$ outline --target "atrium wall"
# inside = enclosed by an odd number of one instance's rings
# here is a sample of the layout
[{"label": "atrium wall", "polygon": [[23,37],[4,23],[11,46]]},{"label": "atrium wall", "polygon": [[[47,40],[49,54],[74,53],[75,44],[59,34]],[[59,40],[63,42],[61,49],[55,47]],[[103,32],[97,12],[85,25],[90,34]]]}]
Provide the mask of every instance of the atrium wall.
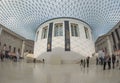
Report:
[{"label": "atrium wall", "polygon": [[100,50],[104,50],[106,55],[110,55],[111,56],[113,54],[117,55],[120,54],[120,22],[118,22],[109,32],[104,35],[100,36],[96,41],[95,44],[96,48],[96,52],[98,52]]},{"label": "atrium wall", "polygon": [[106,34],[108,34],[110,39],[111,45],[112,53],[117,55],[118,51],[120,55],[120,21]]},{"label": "atrium wall", "polygon": [[25,57],[23,55],[25,54],[23,53],[27,51],[33,53],[34,43],[33,41],[27,40],[25,40],[27,39],[19,35],[8,29],[2,25],[0,25],[0,50],[7,50],[12,53],[16,53],[19,49],[20,51],[20,56],[23,57]]}]

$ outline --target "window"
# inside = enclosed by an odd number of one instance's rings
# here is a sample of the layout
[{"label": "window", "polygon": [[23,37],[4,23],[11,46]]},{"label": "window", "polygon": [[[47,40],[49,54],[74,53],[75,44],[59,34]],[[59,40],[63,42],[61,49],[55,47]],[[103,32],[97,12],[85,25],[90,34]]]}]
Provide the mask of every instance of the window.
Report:
[{"label": "window", "polygon": [[120,41],[118,44],[118,48],[120,51]]},{"label": "window", "polygon": [[47,26],[43,28],[42,31],[42,37],[40,38],[44,39],[48,37],[47,36],[48,26]]},{"label": "window", "polygon": [[9,51],[11,51],[11,44],[9,47]]},{"label": "window", "polygon": [[89,33],[88,28],[84,27],[86,38],[89,39]]},{"label": "window", "polygon": [[71,23],[71,35],[77,37],[79,36],[79,31],[78,24]]},{"label": "window", "polygon": [[38,40],[39,31],[37,32],[36,41]]},{"label": "window", "polygon": [[14,47],[13,51],[15,54],[16,51],[16,47]]},{"label": "window", "polygon": [[54,29],[54,36],[63,36],[63,24],[61,23],[56,23]]}]

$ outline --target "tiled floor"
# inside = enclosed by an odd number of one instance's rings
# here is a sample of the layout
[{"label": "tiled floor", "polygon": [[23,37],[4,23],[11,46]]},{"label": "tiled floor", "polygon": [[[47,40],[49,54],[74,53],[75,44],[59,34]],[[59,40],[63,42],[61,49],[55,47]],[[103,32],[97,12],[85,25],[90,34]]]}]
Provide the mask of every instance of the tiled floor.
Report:
[{"label": "tiled floor", "polygon": [[38,63],[36,64],[32,63],[20,62],[16,62],[6,61],[4,62],[0,62],[0,83],[120,83],[120,70],[118,68],[114,69],[108,70],[103,71],[103,68],[101,66],[91,65],[90,64],[90,68],[83,68],[78,64],[70,64],[54,65]]}]

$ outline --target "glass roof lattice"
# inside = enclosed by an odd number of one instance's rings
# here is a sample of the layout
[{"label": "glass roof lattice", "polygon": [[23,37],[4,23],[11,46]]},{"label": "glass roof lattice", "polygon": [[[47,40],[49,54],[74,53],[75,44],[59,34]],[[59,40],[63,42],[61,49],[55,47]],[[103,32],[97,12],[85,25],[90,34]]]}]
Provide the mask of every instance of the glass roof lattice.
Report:
[{"label": "glass roof lattice", "polygon": [[39,25],[45,21],[53,18],[62,17],[68,17],[77,18],[82,20],[86,22],[90,25],[93,30],[93,32],[95,39],[99,36],[107,32],[120,21],[120,0],[0,0],[0,24],[4,25],[5,26],[11,30],[29,39],[31,39],[33,40],[35,36],[35,32]]}]

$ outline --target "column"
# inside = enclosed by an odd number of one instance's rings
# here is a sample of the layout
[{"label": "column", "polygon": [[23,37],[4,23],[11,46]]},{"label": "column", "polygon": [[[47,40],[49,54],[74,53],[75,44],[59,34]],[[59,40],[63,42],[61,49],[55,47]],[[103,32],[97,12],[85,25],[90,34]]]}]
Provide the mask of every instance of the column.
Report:
[{"label": "column", "polygon": [[2,27],[0,27],[0,36],[2,32]]},{"label": "column", "polygon": [[115,29],[115,30],[117,37],[118,41],[120,41],[120,37],[118,33],[118,29]]},{"label": "column", "polygon": [[113,43],[113,47],[114,51],[117,49],[116,44],[114,33],[115,32],[110,33],[112,34]]},{"label": "column", "polygon": [[1,45],[1,39],[2,27],[0,27],[0,50],[2,46]]},{"label": "column", "polygon": [[120,49],[120,38],[119,34],[118,29],[115,29],[116,34],[118,42],[118,49]]},{"label": "column", "polygon": [[111,47],[112,49],[110,39],[108,35],[107,39],[108,49],[109,53],[108,51],[109,55],[112,55],[112,51]]},{"label": "column", "polygon": [[22,57],[24,57],[24,53],[25,47],[25,41],[23,39],[22,45],[21,56]]}]

